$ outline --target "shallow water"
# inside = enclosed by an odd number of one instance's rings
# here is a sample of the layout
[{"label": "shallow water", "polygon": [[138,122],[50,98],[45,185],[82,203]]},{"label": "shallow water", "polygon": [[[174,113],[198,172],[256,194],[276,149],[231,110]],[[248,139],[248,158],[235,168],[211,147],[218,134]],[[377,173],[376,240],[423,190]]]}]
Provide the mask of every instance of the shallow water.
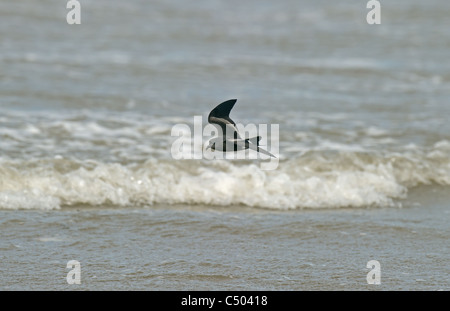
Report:
[{"label": "shallow water", "polygon": [[[242,207],[166,206],[139,209],[131,208],[74,209],[70,208],[54,211],[0,211],[2,222],[1,262],[2,290],[241,290],[449,290],[448,243],[448,194],[442,189],[434,195],[445,198],[420,203],[420,198],[412,198],[405,208],[393,208],[292,211],[283,212]],[[70,260],[80,261],[80,285],[67,285],[66,277],[69,270],[66,266]],[[379,260],[381,272],[380,285],[367,284],[366,277],[370,270],[366,266],[370,260]]]},{"label": "shallow water", "polygon": [[[112,3],[102,0],[82,2],[82,25],[67,25],[65,2],[50,0],[37,1],[0,2],[0,158],[1,268],[2,289],[75,289],[65,282],[67,260],[76,259],[83,263],[82,289],[367,289],[365,264],[371,259],[380,260],[383,272],[381,289],[448,289],[448,242],[448,191],[450,184],[450,126],[448,121],[450,86],[448,1],[402,1],[382,5],[382,25],[366,24],[366,3],[315,1],[197,1],[188,5],[181,1],[133,1]],[[208,138],[195,133],[194,116],[202,116],[202,130],[210,109],[229,98],[239,99],[230,116],[239,124],[269,125],[263,139],[266,148],[279,156],[274,170],[261,169],[267,161],[249,153],[245,160],[175,159],[171,148],[178,137],[173,136],[174,125],[187,125],[194,136],[193,154],[185,150],[183,156],[206,156],[202,149]]]}]

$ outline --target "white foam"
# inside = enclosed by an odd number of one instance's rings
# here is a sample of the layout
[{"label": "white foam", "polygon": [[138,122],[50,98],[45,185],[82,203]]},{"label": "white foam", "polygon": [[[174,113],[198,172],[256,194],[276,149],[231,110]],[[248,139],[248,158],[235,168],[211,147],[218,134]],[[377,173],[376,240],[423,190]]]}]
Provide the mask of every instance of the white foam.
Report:
[{"label": "white foam", "polygon": [[51,159],[44,161],[1,161],[0,166],[0,209],[55,209],[65,206],[87,205],[92,206],[145,206],[160,204],[242,205],[275,209],[361,207],[376,206],[398,206],[400,199],[405,198],[408,188],[420,184],[436,183],[450,186],[450,161],[447,142],[439,142],[431,150],[409,151],[405,153],[385,154],[349,151],[334,152],[326,151],[309,151],[298,157],[280,162],[279,168],[273,171],[262,171],[257,162],[217,160],[170,160],[152,159],[140,164],[103,163],[94,161],[76,161],[65,158]]},{"label": "white foam", "polygon": [[43,193],[35,195],[31,194],[27,194],[25,190],[16,192],[6,191],[7,192],[1,191],[0,194],[0,208],[5,209],[34,209],[51,210],[60,208],[60,201],[57,197],[49,196]]},{"label": "white foam", "polygon": [[385,130],[377,127],[371,126],[366,129],[366,134],[370,136],[374,136],[376,137],[390,134]]},{"label": "white foam", "polygon": [[450,186],[450,142],[444,139],[426,147],[418,141],[413,143],[402,141],[392,148],[386,145],[395,133],[380,127],[352,124],[351,129],[340,130],[331,123],[351,118],[346,114],[331,115],[314,113],[304,117],[327,122],[318,131],[301,128],[295,132],[280,132],[280,165],[275,171],[260,171],[258,161],[175,160],[170,157],[171,129],[175,123],[192,124],[192,118],[168,117],[151,121],[145,116],[128,112],[126,117],[113,113],[107,115],[85,111],[63,114],[39,113],[29,116],[17,111],[9,111],[0,130],[2,154],[0,158],[0,209],[55,209],[65,206],[89,205],[144,206],[155,204],[189,204],[244,205],[277,209],[300,208],[327,208],[375,206],[394,206],[405,196],[409,187],[434,183]]}]

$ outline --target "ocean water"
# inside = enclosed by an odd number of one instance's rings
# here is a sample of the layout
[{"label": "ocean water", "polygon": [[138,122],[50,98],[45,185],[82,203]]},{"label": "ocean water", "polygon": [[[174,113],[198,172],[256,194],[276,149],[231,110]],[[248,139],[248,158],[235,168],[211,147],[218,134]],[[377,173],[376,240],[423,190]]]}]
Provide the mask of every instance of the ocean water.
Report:
[{"label": "ocean water", "polygon": [[[193,290],[198,289],[279,290],[449,290],[449,278],[450,122],[449,3],[442,0],[381,3],[381,25],[368,25],[366,2],[346,1],[197,1],[188,4],[183,1],[81,1],[81,25],[67,25],[66,1],[45,0],[37,1],[0,2],[0,289],[91,290]],[[199,140],[199,152],[208,139],[195,132],[194,116],[201,116],[206,127],[208,111],[229,98],[239,99],[230,115],[238,124],[279,125],[279,133],[269,132],[264,138],[268,149],[277,153],[277,166],[270,170],[261,169],[268,160],[249,157],[243,160],[215,159],[175,159],[171,148],[177,138],[173,134],[174,125],[185,124]],[[82,269],[80,286],[66,283],[67,261],[80,260]],[[381,285],[367,285],[367,262],[373,259],[381,262]]]}]

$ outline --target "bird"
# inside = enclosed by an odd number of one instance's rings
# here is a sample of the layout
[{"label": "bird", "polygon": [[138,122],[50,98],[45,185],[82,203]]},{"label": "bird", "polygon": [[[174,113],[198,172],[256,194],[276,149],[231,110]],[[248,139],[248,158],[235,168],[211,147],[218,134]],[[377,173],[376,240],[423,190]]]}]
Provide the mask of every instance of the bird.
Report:
[{"label": "bird", "polygon": [[236,123],[231,119],[229,115],[237,100],[238,99],[230,99],[218,105],[209,113],[208,122],[216,126],[221,131],[222,135],[213,138],[209,140],[209,144],[205,149],[218,150],[224,152],[237,151],[251,149],[274,158],[276,158],[273,154],[259,147],[259,143],[262,137],[258,136],[250,138],[242,138],[239,133],[236,127]]}]

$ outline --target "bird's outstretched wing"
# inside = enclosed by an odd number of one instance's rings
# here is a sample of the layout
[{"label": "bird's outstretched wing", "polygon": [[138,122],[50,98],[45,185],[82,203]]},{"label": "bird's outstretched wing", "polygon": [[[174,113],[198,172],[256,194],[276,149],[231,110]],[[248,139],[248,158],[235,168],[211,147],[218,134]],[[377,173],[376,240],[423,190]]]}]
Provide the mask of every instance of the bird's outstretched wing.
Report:
[{"label": "bird's outstretched wing", "polygon": [[252,143],[252,140],[257,140],[258,144],[261,137],[260,136],[250,139],[227,139],[226,143],[227,142],[234,143],[235,146],[234,151],[239,150],[250,149],[261,153],[271,157],[275,158],[277,157],[268,151],[260,147],[256,144]]},{"label": "bird's outstretched wing", "polygon": [[210,113],[208,117],[208,122],[214,125],[219,126],[222,131],[223,136],[229,138],[239,139],[240,137],[236,127],[235,123],[229,116],[231,110],[234,106],[237,100],[235,99],[231,99],[224,102],[215,107]]},{"label": "bird's outstretched wing", "polygon": [[[246,140],[246,147],[249,149],[255,150],[256,151],[274,158],[277,158],[273,154],[262,148],[257,144],[255,144],[248,140]],[[256,137],[258,142],[259,144],[259,142],[260,136]]]}]

